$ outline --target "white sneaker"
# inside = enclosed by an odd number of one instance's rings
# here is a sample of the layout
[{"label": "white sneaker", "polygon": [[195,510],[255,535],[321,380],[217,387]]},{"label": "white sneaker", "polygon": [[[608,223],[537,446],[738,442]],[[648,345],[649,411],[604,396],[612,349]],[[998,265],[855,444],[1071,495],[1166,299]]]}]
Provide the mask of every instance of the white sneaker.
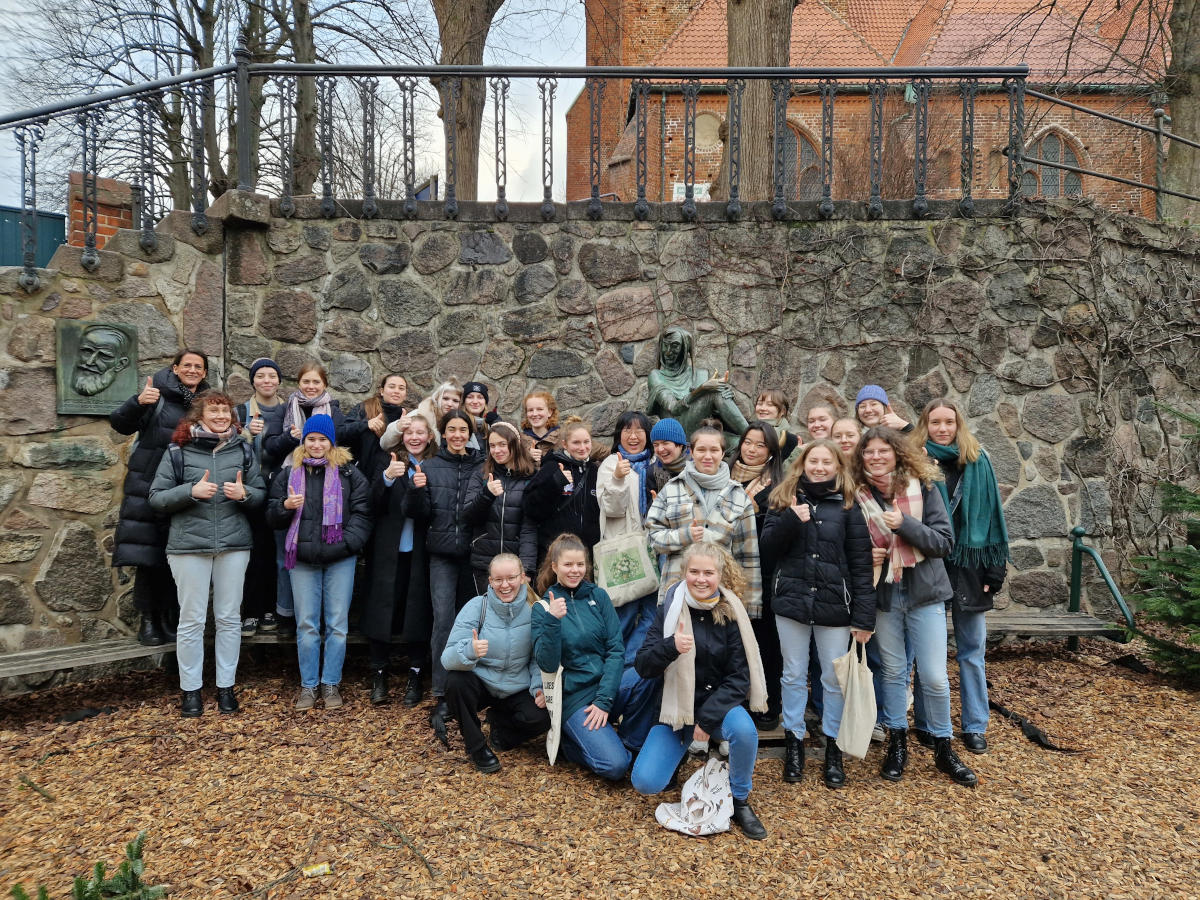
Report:
[{"label": "white sneaker", "polygon": [[729,742],[726,740],[722,740],[718,746],[718,752],[721,757],[728,758],[729,754]]},{"label": "white sneaker", "polygon": [[871,742],[884,743],[887,737],[886,730],[883,725],[877,723],[874,727],[871,737]]}]

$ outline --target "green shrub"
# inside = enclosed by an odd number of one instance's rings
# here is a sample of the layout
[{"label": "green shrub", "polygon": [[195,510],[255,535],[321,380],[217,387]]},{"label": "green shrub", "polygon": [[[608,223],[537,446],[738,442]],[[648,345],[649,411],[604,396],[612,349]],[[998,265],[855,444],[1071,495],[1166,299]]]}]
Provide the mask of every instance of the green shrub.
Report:
[{"label": "green shrub", "polygon": [[[1160,485],[1163,511],[1179,516],[1189,538],[1187,543],[1165,549],[1156,556],[1135,558],[1136,571],[1140,584],[1137,596],[1146,617],[1184,632],[1183,644],[1151,637],[1154,656],[1169,671],[1191,683],[1200,683],[1200,615],[1200,493],[1176,484],[1164,483]],[[1164,406],[1170,412],[1195,428],[1200,429],[1200,418]],[[1194,441],[1200,438],[1200,433],[1184,435]]]},{"label": "green shrub", "polygon": [[[76,878],[72,888],[72,900],[157,900],[168,895],[164,886],[147,886],[140,880],[144,872],[143,847],[146,835],[144,830],[126,846],[126,856],[112,877],[107,877],[107,868],[105,862],[97,862],[90,879]],[[32,900],[21,884],[12,887],[11,895],[14,900]],[[36,900],[49,900],[47,889],[43,885],[37,890]]]}]

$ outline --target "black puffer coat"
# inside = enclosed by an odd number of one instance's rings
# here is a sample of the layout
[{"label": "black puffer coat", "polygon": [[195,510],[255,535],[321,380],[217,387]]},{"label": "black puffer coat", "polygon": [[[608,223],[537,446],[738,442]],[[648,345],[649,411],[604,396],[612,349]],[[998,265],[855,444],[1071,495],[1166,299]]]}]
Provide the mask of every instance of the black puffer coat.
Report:
[{"label": "black puffer coat", "polygon": [[[352,453],[356,464],[362,474],[371,482],[377,473],[385,469],[390,461],[390,454],[381,450],[379,438],[368,426],[369,419],[362,403],[358,404],[345,418],[344,426],[337,431],[339,445],[347,447]],[[401,418],[405,411],[405,407],[381,403],[382,412],[388,425]]]},{"label": "black puffer coat", "polygon": [[[538,560],[543,559],[552,541],[563,533],[575,533],[590,550],[600,540],[599,523],[600,511],[596,494],[597,463],[590,460],[579,462],[560,449],[543,458],[542,464],[525,492],[524,504],[525,514],[538,524]],[[562,470],[571,472],[573,481],[568,482]]]},{"label": "black puffer coat", "polygon": [[[952,563],[947,559],[944,564],[953,589],[952,608],[953,612],[981,613],[993,609],[995,596],[1002,589],[1006,576],[1006,565],[982,567],[961,567]],[[950,514],[956,530],[959,526],[957,517],[960,498],[962,469],[955,463],[935,459],[945,476],[947,491],[950,496]],[[988,591],[982,590],[986,584]]]},{"label": "black puffer coat", "polygon": [[[689,613],[695,644],[694,718],[697,725],[710,734],[720,727],[727,713],[747,700],[750,689],[749,667],[737,622],[731,615],[723,624],[716,624],[711,611],[690,609]],[[668,666],[680,657],[673,636],[663,637],[664,620],[669,604],[663,603],[659,607],[634,664],[638,674],[647,679],[662,677]]]},{"label": "black puffer coat", "polygon": [[477,451],[469,450],[463,455],[456,455],[444,448],[433,458],[422,464],[422,470],[428,480],[423,490],[414,489],[416,496],[411,506],[411,516],[428,521],[426,544],[429,554],[466,560],[470,553],[471,530],[463,514],[473,498],[472,493],[477,483],[474,477],[483,459]]},{"label": "black puffer coat", "polygon": [[[160,401],[152,405],[140,405],[135,394],[109,416],[111,427],[122,435],[138,434],[136,444],[129,457],[118,524],[114,536],[113,566],[166,566],[165,547],[168,539],[169,517],[155,513],[148,501],[149,492],[163,454],[170,443],[176,427],[190,407],[190,400],[185,400],[181,383],[169,366],[154,374],[152,383],[160,392]],[[209,389],[207,381],[202,381],[194,394]]]},{"label": "black puffer coat", "polygon": [[776,614],[805,624],[832,627],[850,627],[870,632],[874,630],[876,600],[870,538],[864,517],[856,504],[845,510],[841,493],[834,493],[816,502],[798,495],[797,502],[807,504],[811,512],[810,520],[803,523],[791,508],[768,511],[760,541],[763,551],[775,560],[772,607]]},{"label": "black puffer coat", "polygon": [[494,476],[504,485],[504,493],[497,497],[487,488],[487,479],[481,466],[473,477],[475,482],[471,490],[472,498],[465,511],[467,522],[472,527],[474,535],[471,545],[471,565],[474,570],[487,571],[493,557],[502,552],[516,553],[520,557],[524,571],[532,577],[537,573],[537,527],[535,522],[524,513],[524,496],[533,476],[514,475],[507,469],[499,468]]},{"label": "black puffer coat", "polygon": [[[325,542],[322,536],[323,492],[325,473],[324,467],[305,467],[305,497],[298,535],[297,561],[316,566],[324,566],[358,554],[365,546],[370,537],[372,525],[369,483],[350,462],[345,462],[338,467],[343,497],[342,528],[343,536],[341,541],[331,544]],[[286,531],[292,523],[294,512],[282,506],[288,495],[288,482],[292,468],[284,467],[271,484],[267,513],[267,521],[273,528]]]}]

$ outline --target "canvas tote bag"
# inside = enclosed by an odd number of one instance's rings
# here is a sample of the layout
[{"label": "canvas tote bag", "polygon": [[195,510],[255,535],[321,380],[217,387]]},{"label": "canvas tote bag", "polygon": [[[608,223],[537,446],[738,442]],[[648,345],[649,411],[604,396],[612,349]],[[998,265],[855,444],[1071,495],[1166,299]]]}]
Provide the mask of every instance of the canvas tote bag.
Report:
[{"label": "canvas tote bag", "polygon": [[[560,665],[555,673],[541,671],[542,689],[547,711],[551,720],[551,726],[546,735],[546,747],[548,759],[551,766],[555,765],[561,737],[562,699],[562,679],[563,667]],[[549,613],[549,604],[544,598],[536,601]]]},{"label": "canvas tote bag", "polygon": [[835,675],[843,693],[844,703],[841,721],[836,741],[837,745],[844,753],[859,759],[864,759],[868,751],[872,732],[876,724],[877,712],[872,676],[867,663],[865,646],[851,638],[849,651],[834,660]]},{"label": "canvas tote bag", "polygon": [[717,757],[712,757],[684,783],[679,804],[663,803],[656,808],[655,816],[658,823],[664,827],[691,836],[705,836],[727,831],[733,812],[733,800],[730,786],[728,761]]},{"label": "canvas tote bag", "polygon": [[601,539],[593,549],[594,569],[596,584],[607,592],[614,607],[618,607],[658,591],[659,579],[655,558],[650,551],[648,537],[642,524],[635,499],[631,497],[627,505],[624,526],[620,534],[612,537],[605,536],[605,515],[600,516]]}]

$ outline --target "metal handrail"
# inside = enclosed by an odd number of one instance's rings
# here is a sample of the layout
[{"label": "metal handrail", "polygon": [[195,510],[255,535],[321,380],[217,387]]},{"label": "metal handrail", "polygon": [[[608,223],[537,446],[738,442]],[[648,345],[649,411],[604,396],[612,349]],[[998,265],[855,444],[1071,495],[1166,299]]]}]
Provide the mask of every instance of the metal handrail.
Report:
[{"label": "metal handrail", "polygon": [[[1022,154],[1022,162],[1026,164],[1039,165],[1103,179],[1154,192],[1168,195],[1195,202],[1200,202],[1200,197],[1172,190],[1167,188],[1145,183],[1122,177],[1057,162],[1048,161],[1028,154]],[[1008,147],[1001,150],[1003,155],[1008,156]]]},{"label": "metal handrail", "polygon": [[1096,117],[1110,121],[1170,139],[1200,150],[1200,143],[1164,130],[1148,125],[1109,114],[1044,93],[1026,87],[1026,95],[1032,97],[1054,103],[1070,109],[1087,113]]},{"label": "metal handrail", "polygon": [[[1106,566],[1098,550],[1084,543],[1083,539],[1087,534],[1086,528],[1077,525],[1070,531],[1073,539],[1072,548],[1068,611],[1076,613],[1080,611],[1082,584],[1082,558],[1085,553],[1091,557],[1117,605],[1125,621],[1130,632],[1141,634],[1131,610],[1122,595],[1115,581]],[[1078,648],[1078,637],[1071,637],[1069,641],[1069,647],[1072,651]]]}]

